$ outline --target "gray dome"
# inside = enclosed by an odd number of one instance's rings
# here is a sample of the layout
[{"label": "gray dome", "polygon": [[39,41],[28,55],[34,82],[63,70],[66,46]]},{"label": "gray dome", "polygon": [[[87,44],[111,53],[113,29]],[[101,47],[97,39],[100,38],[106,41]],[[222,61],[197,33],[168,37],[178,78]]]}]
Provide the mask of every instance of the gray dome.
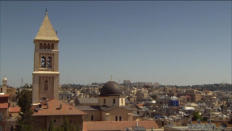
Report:
[{"label": "gray dome", "polygon": [[108,81],[108,82],[104,84],[104,85],[100,90],[100,96],[120,96],[121,95],[121,91],[118,84],[116,82],[112,81]]}]

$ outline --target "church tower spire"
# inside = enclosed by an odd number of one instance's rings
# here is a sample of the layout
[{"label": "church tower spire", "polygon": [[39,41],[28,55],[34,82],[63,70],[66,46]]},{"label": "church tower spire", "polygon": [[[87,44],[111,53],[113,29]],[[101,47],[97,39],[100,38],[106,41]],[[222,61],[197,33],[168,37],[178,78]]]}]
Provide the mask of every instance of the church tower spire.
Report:
[{"label": "church tower spire", "polygon": [[48,15],[48,11],[46,7],[45,11],[45,15]]},{"label": "church tower spire", "polygon": [[46,9],[45,15],[43,21],[35,38],[34,39],[35,50],[34,51],[34,70],[32,74],[33,75],[33,79],[32,84],[33,82],[32,101],[34,103],[38,103],[43,99],[51,99],[58,98],[59,78],[58,62],[59,52],[58,46],[59,40],[55,31],[49,19],[47,10]]},{"label": "church tower spire", "polygon": [[59,37],[58,39],[56,32],[53,27],[48,16],[48,12],[46,8],[44,19],[35,38],[34,40],[50,40],[59,41]]}]

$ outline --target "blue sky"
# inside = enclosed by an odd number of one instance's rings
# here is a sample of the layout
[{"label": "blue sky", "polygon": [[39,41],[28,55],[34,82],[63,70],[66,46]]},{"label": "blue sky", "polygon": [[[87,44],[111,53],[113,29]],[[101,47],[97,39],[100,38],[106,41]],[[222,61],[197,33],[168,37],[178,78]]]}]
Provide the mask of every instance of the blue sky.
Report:
[{"label": "blue sky", "polygon": [[105,82],[110,80],[110,74],[116,82],[121,82],[124,80],[158,82],[162,84],[175,84],[179,85],[230,82],[231,78],[231,9],[231,1],[216,2],[186,2],[182,1],[176,2],[134,1],[118,2],[112,1],[106,2],[66,2],[62,1],[58,2],[5,2],[1,1],[0,20],[1,29],[0,50],[1,61],[0,66],[1,72],[0,77],[7,76],[10,85],[15,86],[20,86],[22,78],[24,83],[31,83],[33,67],[33,57],[34,47],[33,40],[40,26],[44,16],[45,8],[48,8],[48,14],[53,26],[58,32],[60,52],[60,84],[67,83],[76,83],[87,84],[93,82]]}]

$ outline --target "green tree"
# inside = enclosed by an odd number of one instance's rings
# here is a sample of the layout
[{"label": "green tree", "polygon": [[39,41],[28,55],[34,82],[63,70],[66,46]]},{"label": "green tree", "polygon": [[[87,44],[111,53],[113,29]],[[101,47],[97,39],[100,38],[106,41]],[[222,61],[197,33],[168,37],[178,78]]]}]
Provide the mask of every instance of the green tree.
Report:
[{"label": "green tree", "polygon": [[54,125],[53,121],[50,121],[49,126],[49,127],[48,131],[55,131]]},{"label": "green tree", "polygon": [[76,106],[80,104],[80,102],[78,98],[77,96],[74,100],[75,106]]},{"label": "green tree", "polygon": [[20,107],[21,108],[20,117],[18,120],[17,129],[19,131],[31,131],[32,129],[32,125],[31,127],[32,121],[32,115],[33,113],[31,109],[32,99],[32,95],[31,91],[24,89],[20,91],[19,91],[17,95],[17,103]]},{"label": "green tree", "polygon": [[193,115],[192,120],[194,121],[198,120],[202,120],[203,119],[199,112],[193,112],[192,117]]},{"label": "green tree", "polygon": [[67,118],[64,119],[63,127],[64,131],[76,131],[75,125],[71,124]]},{"label": "green tree", "polygon": [[208,121],[208,117],[203,117],[202,120],[204,121]]},{"label": "green tree", "polygon": [[77,129],[75,125],[70,123],[69,120],[70,119],[64,118],[63,125],[57,128],[56,127],[56,131],[79,131],[79,129]]},{"label": "green tree", "polygon": [[[50,120],[48,131],[81,131],[80,128],[77,128],[76,125],[70,123],[69,119],[65,118],[63,120],[63,124],[60,126],[54,126],[54,123],[51,121]],[[43,131],[42,129],[41,131]]]},{"label": "green tree", "polygon": [[27,83],[20,87],[21,88],[26,88],[27,89],[32,88],[32,85]]},{"label": "green tree", "polygon": [[152,99],[156,100],[157,99],[157,95],[155,94],[153,94],[151,95]]}]

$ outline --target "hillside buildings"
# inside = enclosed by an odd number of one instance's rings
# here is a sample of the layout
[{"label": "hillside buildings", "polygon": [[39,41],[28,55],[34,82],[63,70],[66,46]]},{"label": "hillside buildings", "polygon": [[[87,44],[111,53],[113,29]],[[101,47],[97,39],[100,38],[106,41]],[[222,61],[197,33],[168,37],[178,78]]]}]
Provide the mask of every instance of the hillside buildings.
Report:
[{"label": "hillside buildings", "polygon": [[[87,103],[87,105],[83,103],[78,105],[77,108],[85,112],[87,112],[87,114],[84,118],[84,120],[89,121],[130,121],[134,120],[133,113],[134,110],[126,106],[125,101],[125,96],[123,96],[118,84],[116,82],[112,81],[108,81],[108,82],[104,84],[104,85],[100,90],[100,95],[97,97],[96,98],[98,103],[95,103],[91,105],[90,103]],[[94,98],[90,98],[88,99],[92,99]]]},{"label": "hillside buildings", "polygon": [[[74,125],[76,129],[83,130],[83,121],[91,121],[94,123],[99,123],[96,121],[118,121],[117,125],[122,126],[123,124],[126,129],[127,125],[134,126],[136,122],[124,122],[127,121],[134,121],[134,114],[133,109],[126,107],[125,96],[123,96],[121,90],[116,82],[112,81],[106,82],[100,90],[100,95],[95,94],[97,101],[94,102],[94,104],[88,103],[89,105],[75,107],[75,106],[57,99],[61,98],[68,100],[73,96],[66,92],[64,92],[59,94],[59,73],[58,66],[59,49],[58,47],[59,39],[48,17],[48,12],[46,12],[44,19],[36,36],[34,40],[35,49],[34,52],[34,65],[32,90],[33,115],[33,130],[48,130],[51,124],[55,127],[60,127],[66,121]],[[152,127],[157,129],[157,125],[155,121],[142,121],[143,125],[149,124],[150,126],[144,128]],[[101,126],[100,130],[104,130],[105,126]],[[98,91],[94,90],[90,92],[96,93]]]},{"label": "hillside buildings", "polygon": [[[231,130],[232,122],[232,91],[211,91],[199,88],[171,86],[165,86],[158,83],[153,84],[150,82],[133,82],[126,80],[121,84],[114,81],[109,81],[105,83],[95,83],[91,85],[80,85],[70,88],[66,85],[65,89],[60,89],[59,80],[59,39],[52,25],[46,12],[42,23],[34,41],[35,48],[34,53],[34,69],[32,74],[32,102],[33,118],[32,122],[33,130],[48,130],[51,125],[58,127],[62,126],[64,122],[75,125],[76,129],[87,131],[100,131],[104,130],[113,131],[132,131],[136,130],[145,131],[160,131],[165,130],[169,131],[192,130],[217,130],[226,129]],[[6,131],[13,130],[17,123],[17,119],[19,117],[20,108],[9,102],[9,98],[7,86],[7,78],[3,78],[2,86],[0,88],[0,130]],[[27,90],[31,91],[29,87]]]}]

